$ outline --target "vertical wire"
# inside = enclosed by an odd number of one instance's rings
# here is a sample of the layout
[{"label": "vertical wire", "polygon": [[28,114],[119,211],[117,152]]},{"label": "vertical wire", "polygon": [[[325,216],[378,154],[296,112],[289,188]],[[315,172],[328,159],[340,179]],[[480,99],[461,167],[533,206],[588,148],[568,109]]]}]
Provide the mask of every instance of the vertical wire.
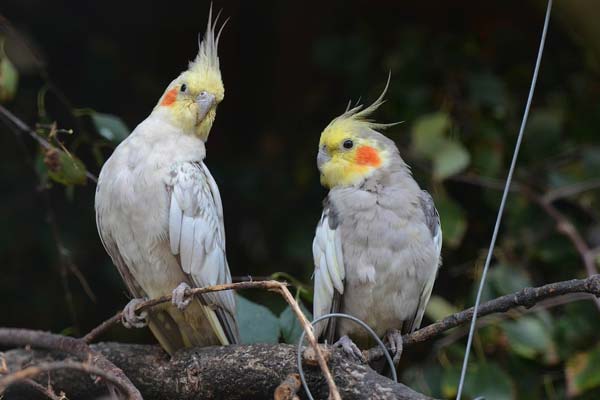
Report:
[{"label": "vertical wire", "polygon": [[552,0],[548,0],[547,7],[543,29],[529,93],[522,120],[511,163],[508,174],[496,220],[492,237],[481,278],[477,294],[466,347],[456,399],[461,399],[468,363],[473,338],[475,330],[478,310],[489,267],[502,218],[504,209],[519,151],[527,121],[530,108],[537,80],[540,65],[543,53],[552,5]]}]

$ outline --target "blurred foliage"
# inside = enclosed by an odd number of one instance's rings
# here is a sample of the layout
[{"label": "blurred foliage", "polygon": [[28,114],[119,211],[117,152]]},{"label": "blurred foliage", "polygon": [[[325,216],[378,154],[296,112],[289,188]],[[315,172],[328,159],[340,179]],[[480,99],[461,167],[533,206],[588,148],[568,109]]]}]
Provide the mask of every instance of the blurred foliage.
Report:
[{"label": "blurred foliage", "polygon": [[[319,185],[315,162],[319,133],[331,119],[342,112],[349,98],[375,99],[389,70],[393,74],[386,103],[375,116],[379,122],[405,121],[386,132],[396,143],[418,182],[432,193],[441,216],[444,233],[443,263],[426,316],[434,320],[472,304],[528,90],[542,22],[541,2],[392,2],[364,3],[356,2],[216,2],[232,18],[221,39],[220,56],[227,93],[209,140],[207,163],[220,186],[226,217],[228,256],[233,276],[269,276],[275,271],[298,288],[297,296],[310,306],[312,265],[311,242],[325,192]],[[203,30],[208,2],[200,2],[175,15],[170,4],[149,2],[140,7],[124,2],[83,3],[66,0],[63,6],[37,0],[26,2],[5,0],[2,13],[14,26],[0,20],[3,49],[0,53],[0,101],[56,146],[57,154],[39,153],[30,138],[15,136],[2,119],[0,142],[3,148],[0,247],[3,275],[0,281],[0,324],[82,334],[126,304],[125,289],[97,237],[93,209],[94,185],[72,186],[83,181],[83,167],[95,174],[116,144],[148,114],[166,86],[195,55],[196,33]],[[599,201],[600,137],[599,37],[579,30],[596,25],[600,4],[574,1],[557,4],[515,179],[545,197],[572,221],[592,249],[600,246]],[[477,333],[465,390],[468,398],[483,396],[487,399],[594,399],[600,397],[600,312],[589,299],[575,297],[484,319]],[[517,191],[511,193],[484,296],[487,300],[527,286],[586,276],[579,254],[542,209]],[[430,343],[405,350],[400,371],[404,382],[428,395],[450,398],[456,393],[467,328],[459,328]],[[238,313],[244,342],[295,342],[300,331],[286,303],[273,293],[247,292],[238,297]],[[153,342],[147,331],[115,328],[103,339]]]}]

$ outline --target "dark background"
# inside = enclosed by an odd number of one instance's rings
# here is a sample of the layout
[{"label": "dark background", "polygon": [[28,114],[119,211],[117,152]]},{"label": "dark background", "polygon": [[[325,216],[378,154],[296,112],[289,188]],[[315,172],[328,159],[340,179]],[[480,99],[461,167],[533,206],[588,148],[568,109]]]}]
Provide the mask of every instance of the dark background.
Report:
[{"label": "dark background", "polygon": [[[442,216],[444,233],[444,265],[437,280],[428,317],[434,319],[471,305],[502,192],[497,189],[505,179],[529,86],[543,20],[543,1],[455,2],[411,1],[278,2],[216,1],[213,6],[231,18],[221,38],[219,53],[226,92],[207,146],[207,163],[219,185],[224,204],[228,256],[233,275],[263,277],[278,271],[290,274],[310,290],[312,267],[311,242],[326,191],[320,187],[315,162],[319,134],[329,121],[343,112],[349,99],[372,102],[382,90],[389,70],[392,75],[387,103],[373,116],[380,122],[405,121],[388,130],[421,186],[431,191]],[[85,108],[119,117],[131,130],[150,113],[168,83],[196,56],[198,32],[205,31],[209,2],[112,2],[4,0],[0,6],[2,36],[6,38],[6,56],[19,72],[19,89],[2,104],[29,124],[56,122],[59,128],[75,130],[74,135],[58,134],[59,139],[95,175],[116,144],[103,138]],[[18,139],[5,123],[0,124],[2,159],[0,163],[0,325],[32,328],[81,335],[114,313],[129,301],[119,277],[97,236],[93,208],[94,185],[63,185],[48,179],[42,156],[29,136]],[[592,249],[600,243],[598,194],[600,100],[598,4],[590,1],[556,1],[532,112],[515,179],[541,195],[564,187],[580,189],[552,203],[574,223]],[[467,395],[486,394],[488,399],[521,398],[598,398],[600,382],[599,311],[590,300],[576,296],[523,315],[519,311],[498,319],[489,319],[476,337]],[[528,286],[585,276],[585,269],[572,243],[557,231],[554,221],[527,197],[515,192],[510,198],[486,292],[487,299]],[[403,381],[434,396],[453,397],[464,344],[464,332],[457,333],[405,352]],[[442,161],[436,151],[420,148],[417,140],[433,136],[460,149]],[[153,342],[147,331],[115,328],[102,339]],[[279,315],[284,303],[268,293],[243,293]],[[50,85],[44,97],[45,115],[38,105],[38,94],[45,85]],[[450,164],[450,173],[436,174],[436,162]],[[310,300],[310,293],[302,290],[302,299]],[[86,293],[84,279],[94,296]],[[458,167],[452,161],[462,157]]]}]

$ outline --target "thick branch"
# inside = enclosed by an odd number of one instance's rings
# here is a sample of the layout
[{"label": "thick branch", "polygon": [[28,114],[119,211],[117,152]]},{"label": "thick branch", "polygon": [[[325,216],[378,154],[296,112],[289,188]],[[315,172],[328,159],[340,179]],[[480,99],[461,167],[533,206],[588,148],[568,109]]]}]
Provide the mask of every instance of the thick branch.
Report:
[{"label": "thick branch", "polygon": [[[329,389],[331,399],[336,400],[341,400],[333,378],[320,348],[314,335],[313,328],[302,312],[298,304],[287,288],[287,283],[272,280],[266,281],[258,281],[231,283],[211,286],[200,288],[191,288],[186,290],[185,294],[188,298],[194,296],[210,292],[214,292],[237,289],[237,290],[254,288],[255,289],[264,289],[278,292],[290,306],[298,319],[305,332],[308,340],[316,355],[317,361],[326,379]],[[122,311],[95,328],[82,339],[88,343],[92,341],[99,335],[122,318]],[[167,295],[157,298],[148,300],[137,305],[136,312],[140,312],[144,310],[172,300],[172,295]]]},{"label": "thick branch", "polygon": [[[145,400],[160,399],[201,399],[206,398],[247,399],[264,399],[273,398],[276,389],[289,374],[296,372],[295,345],[270,345],[266,344],[219,346],[181,350],[171,359],[157,346],[120,344],[116,343],[100,343],[89,346],[122,369],[143,394]],[[334,351],[329,364],[343,400],[375,398],[382,399],[429,399],[423,395],[380,375],[368,367],[350,360],[340,351]],[[53,389],[64,391],[71,400],[93,398],[107,392],[103,386],[94,385],[86,375],[70,371],[54,371],[50,374]],[[59,353],[18,349],[6,352],[5,357],[10,371],[18,370],[33,363],[42,363],[62,358]],[[326,399],[330,390],[319,367],[313,367],[306,365],[305,372],[310,387],[316,399]]]},{"label": "thick branch", "polygon": [[[45,332],[22,329],[0,328],[0,345],[8,347],[27,347],[31,346],[58,351],[76,356],[78,360],[87,362],[93,367],[100,369],[106,373],[112,375],[119,383],[119,387],[126,389],[125,393],[129,399],[142,399],[141,395],[122,370],[109,361],[101,354],[93,350],[83,340]],[[16,370],[8,368],[12,373]]]}]

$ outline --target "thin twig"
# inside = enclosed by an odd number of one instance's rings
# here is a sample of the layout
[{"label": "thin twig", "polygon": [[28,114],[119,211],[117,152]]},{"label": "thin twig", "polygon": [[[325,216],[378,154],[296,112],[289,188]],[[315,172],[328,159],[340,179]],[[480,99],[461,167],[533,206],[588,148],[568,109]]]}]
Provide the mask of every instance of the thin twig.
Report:
[{"label": "thin twig", "polygon": [[[583,279],[576,279],[552,283],[534,288],[530,287],[480,304],[478,311],[478,316],[483,317],[491,314],[505,312],[515,308],[522,307],[531,308],[537,304],[542,303],[546,300],[575,293],[588,293],[596,298],[600,297],[600,275],[596,275]],[[473,314],[473,306],[471,308],[458,312],[409,334],[403,335],[403,341],[404,347],[430,340],[451,329],[471,322]],[[380,359],[383,355],[380,347],[375,347],[369,350],[368,359]]]},{"label": "thin twig", "polygon": [[325,376],[329,389],[329,398],[335,400],[342,400],[334,380],[328,367],[321,349],[318,344],[316,337],[315,338],[313,327],[307,319],[296,301],[287,288],[288,287],[282,285],[279,290],[283,297],[288,303],[296,315],[302,326],[306,334],[307,339],[316,354],[318,363]]},{"label": "thin twig", "polygon": [[142,399],[138,392],[133,392],[129,386],[112,374],[105,371],[104,369],[93,366],[88,363],[71,361],[60,361],[54,362],[41,363],[36,365],[30,366],[10,374],[0,379],[0,395],[4,392],[8,386],[23,380],[29,380],[42,373],[65,369],[80,371],[97,376],[112,384],[128,397],[126,399]]},{"label": "thin twig", "polygon": [[[60,232],[54,214],[50,198],[46,190],[42,189],[38,190],[45,206],[47,222],[51,230],[57,251],[59,262],[59,274],[65,298],[74,327],[77,331],[79,326],[77,317],[73,303],[73,296],[68,281],[68,271],[72,272],[81,284],[83,289],[93,302],[95,302],[95,297],[90,287],[85,278],[76,265],[74,264],[62,243]],[[25,123],[5,108],[0,105],[0,115],[5,121],[8,126],[16,135],[19,142],[24,150],[25,156],[32,170],[37,177],[41,187],[43,180],[28,152],[22,137],[23,132],[27,133],[43,147],[46,149],[55,149],[48,141],[41,137]]]},{"label": "thin twig", "polygon": [[[522,311],[514,310],[510,310],[505,313],[494,315],[489,315],[478,320],[477,325],[477,329],[481,329],[490,325],[494,325],[508,319],[516,319],[526,314],[534,313],[579,301],[594,299],[594,295],[587,293],[574,293],[559,297],[549,298],[538,303],[533,307]],[[439,349],[443,348],[455,342],[466,335],[468,332],[468,327],[463,326],[435,343],[435,348]]]},{"label": "thin twig", "polygon": [[45,396],[51,400],[62,400],[66,399],[66,397],[60,396],[55,393],[54,392],[50,386],[46,387],[31,379],[24,379],[26,380],[22,381],[32,388],[37,392]]},{"label": "thin twig", "polygon": [[[273,280],[267,281],[254,281],[233,283],[216,285],[200,288],[191,288],[185,291],[185,297],[188,298],[205,293],[229,290],[258,289],[262,289],[274,291],[280,293],[293,310],[306,333],[307,338],[311,346],[314,350],[317,356],[319,364],[327,381],[331,395],[334,400],[341,400],[339,393],[321,350],[314,335],[312,327],[302,312],[298,304],[287,288],[287,283]],[[95,339],[106,330],[122,319],[123,311],[121,311],[102,323],[83,337],[83,341],[89,343]],[[152,307],[172,300],[172,295],[168,295],[145,301],[137,305],[135,312],[138,313]]]},{"label": "thin twig", "polygon": [[[556,223],[557,231],[566,236],[572,243],[579,255],[584,265],[586,272],[589,277],[596,275],[598,271],[595,264],[594,253],[572,222],[564,215],[551,203],[544,200],[544,198],[537,195],[530,188],[522,187],[521,192],[530,199],[540,206]],[[597,308],[600,310],[600,299],[594,299]]]},{"label": "thin twig", "polygon": [[[534,288],[525,288],[513,293],[491,300],[480,305],[478,311],[478,316],[483,316],[495,313],[504,312],[517,307],[524,307],[529,308],[544,300],[572,293],[589,293],[597,297],[600,297],[600,275],[596,275],[583,279],[576,279],[553,283]],[[403,345],[409,345],[429,340],[450,329],[466,323],[470,322],[473,314],[473,306],[469,309],[456,313],[428,326],[409,334],[403,336]]]},{"label": "thin twig", "polygon": [[545,202],[550,203],[562,198],[574,196],[581,193],[586,191],[600,188],[600,179],[595,179],[593,180],[578,182],[570,185],[566,185],[558,188],[547,191],[542,197]]},{"label": "thin twig", "polygon": [[[39,135],[25,123],[4,107],[0,104],[0,114],[13,124],[17,128],[22,132],[26,133],[33,139],[42,147],[47,150],[55,150],[56,147]],[[85,174],[87,178],[95,183],[98,181],[96,176],[86,170]]]},{"label": "thin twig", "polygon": [[29,346],[61,351],[72,354],[109,374],[115,379],[121,381],[119,387],[124,386],[128,388],[124,393],[127,393],[131,399],[142,399],[141,395],[137,389],[123,372],[111,362],[106,359],[103,355],[91,349],[83,340],[75,338],[44,332],[24,329],[0,328],[0,345],[5,346],[13,346],[22,347]]},{"label": "thin twig", "polygon": [[[211,292],[215,292],[227,290],[260,289],[273,290],[277,291],[282,285],[288,285],[278,281],[270,280],[268,281],[251,281],[234,283],[217,285],[199,288],[191,288],[185,291],[185,298],[189,298],[198,295]],[[115,324],[121,321],[123,316],[123,309],[116,314],[103,322],[92,330],[82,338],[87,343],[91,343],[100,335]],[[138,313],[155,306],[172,300],[172,295],[166,295],[139,303],[135,308],[135,312]]]},{"label": "thin twig", "polygon": [[[595,180],[573,185],[553,191],[550,191],[543,195],[536,194],[531,188],[523,184],[514,184],[511,189],[522,194],[541,208],[556,222],[557,231],[567,237],[572,243],[579,255],[583,263],[588,276],[592,276],[598,273],[595,262],[595,258],[598,253],[597,249],[591,249],[583,237],[572,222],[553,205],[553,201],[591,189],[596,188],[600,185],[600,181]],[[471,175],[464,175],[450,178],[457,181],[493,189],[499,189],[498,184],[499,182],[494,179]],[[600,299],[594,299],[596,305],[600,310]]]}]

